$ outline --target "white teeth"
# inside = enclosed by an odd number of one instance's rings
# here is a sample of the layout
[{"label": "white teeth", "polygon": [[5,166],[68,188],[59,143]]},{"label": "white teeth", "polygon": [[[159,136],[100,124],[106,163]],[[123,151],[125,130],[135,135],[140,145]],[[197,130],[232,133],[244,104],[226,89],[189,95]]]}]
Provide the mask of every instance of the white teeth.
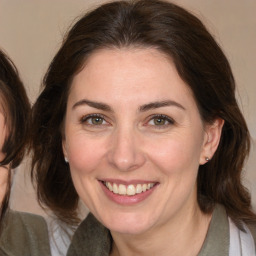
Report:
[{"label": "white teeth", "polygon": [[142,192],[142,185],[140,184],[139,183],[136,187],[136,192],[137,194]]},{"label": "white teeth", "polygon": [[113,190],[113,188],[110,182],[106,182],[106,185],[108,189],[112,192]]},{"label": "white teeth", "polygon": [[131,184],[128,185],[128,186],[121,184],[117,185],[116,183],[105,182],[105,186],[112,192],[116,194],[122,195],[126,195],[131,196],[137,194],[139,194],[146,191],[150,189],[155,185],[154,183],[140,184],[135,185]]},{"label": "white teeth", "polygon": [[118,193],[121,195],[126,195],[126,189],[125,185],[121,184],[120,184],[118,188]]},{"label": "white teeth", "polygon": [[114,183],[113,186],[113,192],[116,194],[118,194],[118,189],[117,184]]},{"label": "white teeth", "polygon": [[133,185],[128,185],[127,190],[127,195],[135,195],[136,193],[135,186]]}]

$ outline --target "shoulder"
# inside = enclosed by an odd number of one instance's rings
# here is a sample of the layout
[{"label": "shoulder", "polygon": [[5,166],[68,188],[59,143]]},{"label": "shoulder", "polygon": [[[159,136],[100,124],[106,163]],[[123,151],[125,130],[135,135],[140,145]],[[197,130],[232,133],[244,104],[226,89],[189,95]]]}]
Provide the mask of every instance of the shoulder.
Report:
[{"label": "shoulder", "polygon": [[85,220],[80,224],[74,235],[70,246],[67,255],[70,256],[80,255],[89,256],[93,255],[96,256],[108,256],[111,248],[111,236],[109,230],[102,225],[92,214],[89,214]]},{"label": "shoulder", "polygon": [[48,236],[47,226],[46,222],[42,216],[35,215],[30,213],[26,213],[14,211],[10,211],[7,215],[5,219],[4,228],[4,234],[8,234],[9,232],[16,231],[15,234],[19,230],[20,233],[26,234],[30,237],[35,236],[37,239],[37,237],[41,237],[46,235]]},{"label": "shoulder", "polygon": [[7,221],[11,222],[12,221],[25,225],[25,226],[31,224],[38,224],[44,226],[46,226],[46,222],[44,218],[41,216],[30,213],[29,213],[14,211],[10,210],[7,216]]},{"label": "shoulder", "polygon": [[33,255],[37,256],[42,255],[50,255],[50,251],[48,234],[47,225],[43,217],[28,213],[24,213],[20,212],[10,211],[4,220],[4,225],[0,240],[0,252],[5,255]]}]

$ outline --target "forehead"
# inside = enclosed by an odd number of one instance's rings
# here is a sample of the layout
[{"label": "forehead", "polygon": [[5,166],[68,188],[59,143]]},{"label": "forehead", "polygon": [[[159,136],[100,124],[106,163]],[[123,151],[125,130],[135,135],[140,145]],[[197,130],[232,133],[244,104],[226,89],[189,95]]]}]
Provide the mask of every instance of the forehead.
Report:
[{"label": "forehead", "polygon": [[181,101],[194,100],[191,90],[179,75],[174,64],[171,59],[161,52],[155,49],[128,48],[122,49],[103,49],[96,52],[91,55],[86,62],[82,70],[75,76],[71,85],[70,96],[70,100],[77,100],[84,97],[98,101],[102,101],[103,96],[105,101],[114,102],[118,99],[122,99],[123,103],[128,103],[135,100],[139,103],[143,103],[153,100],[163,100],[164,97],[174,98]]}]

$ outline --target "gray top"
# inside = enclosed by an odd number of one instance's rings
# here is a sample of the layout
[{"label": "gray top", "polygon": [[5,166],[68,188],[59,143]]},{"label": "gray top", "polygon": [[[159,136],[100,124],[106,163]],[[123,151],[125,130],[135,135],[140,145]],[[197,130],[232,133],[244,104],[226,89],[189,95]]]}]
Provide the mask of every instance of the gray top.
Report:
[{"label": "gray top", "polygon": [[[93,215],[89,214],[87,218],[83,221],[75,233],[71,244],[68,251],[67,256],[109,256],[111,250],[112,240],[109,230],[107,229],[95,219]],[[205,240],[198,256],[229,256],[229,224],[227,215],[223,206],[217,205],[214,210],[211,222]]]},{"label": "gray top", "polygon": [[201,249],[198,255],[199,256],[228,256],[229,254],[229,224],[227,215],[224,207],[217,205],[214,210],[211,222],[205,240]]},{"label": "gray top", "polygon": [[0,255],[3,256],[50,256],[50,250],[48,234],[47,225],[43,218],[43,217],[27,213],[25,213],[10,211],[4,220],[4,224],[3,231],[0,238]]}]

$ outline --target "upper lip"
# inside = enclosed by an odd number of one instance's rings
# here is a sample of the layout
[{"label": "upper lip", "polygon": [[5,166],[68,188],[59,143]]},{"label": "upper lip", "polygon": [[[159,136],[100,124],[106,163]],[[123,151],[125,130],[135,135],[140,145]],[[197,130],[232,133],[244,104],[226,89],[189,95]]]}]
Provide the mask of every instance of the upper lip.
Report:
[{"label": "upper lip", "polygon": [[106,182],[108,182],[118,184],[128,185],[131,184],[135,185],[140,184],[157,183],[158,183],[157,181],[149,180],[141,180],[135,179],[129,180],[113,179],[108,178],[104,179],[99,179],[99,181]]}]

